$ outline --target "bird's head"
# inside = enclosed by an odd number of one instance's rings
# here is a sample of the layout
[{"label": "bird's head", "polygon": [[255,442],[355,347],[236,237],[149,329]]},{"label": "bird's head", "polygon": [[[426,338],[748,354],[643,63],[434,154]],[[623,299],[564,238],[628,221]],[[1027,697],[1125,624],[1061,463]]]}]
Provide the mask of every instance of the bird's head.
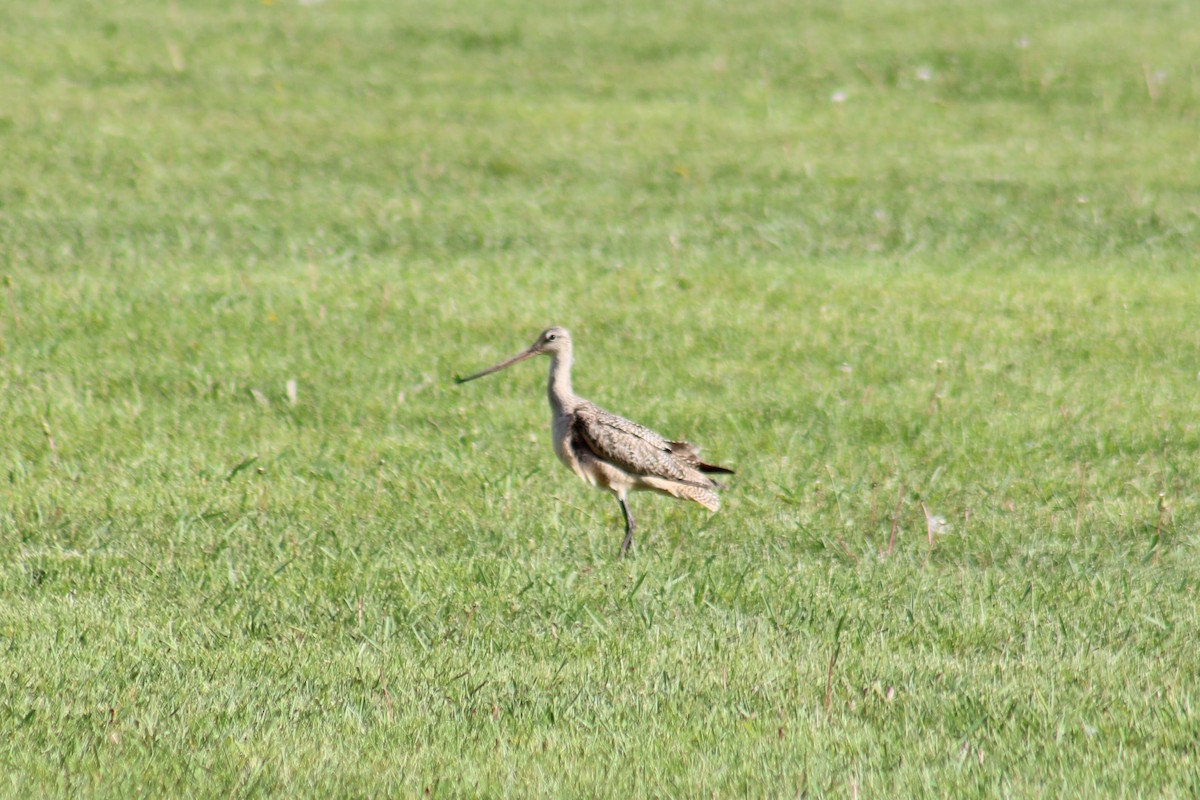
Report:
[{"label": "bird's head", "polygon": [[569,351],[572,343],[570,334],[565,328],[554,326],[543,331],[530,349],[535,351],[535,354],[551,354]]},{"label": "bird's head", "polygon": [[493,366],[469,376],[457,379],[457,383],[464,383],[494,373],[526,359],[545,354],[556,356],[570,353],[572,344],[570,334],[565,328],[554,326],[543,331],[531,346],[514,356]]}]

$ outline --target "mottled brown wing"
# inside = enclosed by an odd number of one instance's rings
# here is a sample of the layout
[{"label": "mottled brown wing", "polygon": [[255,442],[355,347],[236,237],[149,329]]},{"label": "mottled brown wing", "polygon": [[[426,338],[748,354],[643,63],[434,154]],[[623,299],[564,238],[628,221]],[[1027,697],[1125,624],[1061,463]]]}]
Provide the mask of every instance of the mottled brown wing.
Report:
[{"label": "mottled brown wing", "polygon": [[619,433],[633,437],[659,449],[669,449],[670,442],[658,433],[646,427],[601,408],[590,402],[584,402],[577,410],[584,419],[614,430]]},{"label": "mottled brown wing", "polygon": [[712,482],[689,465],[678,460],[671,451],[672,443],[652,430],[587,403],[575,409],[575,432],[598,457],[632,474],[649,475],[707,488],[712,487]]}]

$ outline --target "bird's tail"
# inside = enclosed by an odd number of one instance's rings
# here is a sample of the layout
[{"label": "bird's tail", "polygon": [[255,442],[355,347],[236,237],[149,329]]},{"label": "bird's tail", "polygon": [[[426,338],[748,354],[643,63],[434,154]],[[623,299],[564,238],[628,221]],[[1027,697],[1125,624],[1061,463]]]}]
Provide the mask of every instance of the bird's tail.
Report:
[{"label": "bird's tail", "polygon": [[706,463],[699,458],[699,449],[690,443],[681,441],[668,442],[668,450],[677,458],[693,468],[705,473],[726,474],[735,474],[732,469]]},{"label": "bird's tail", "polygon": [[714,490],[692,482],[681,482],[650,476],[642,476],[641,481],[644,485],[663,493],[674,497],[693,501],[710,511],[715,512],[720,508],[720,498]]}]

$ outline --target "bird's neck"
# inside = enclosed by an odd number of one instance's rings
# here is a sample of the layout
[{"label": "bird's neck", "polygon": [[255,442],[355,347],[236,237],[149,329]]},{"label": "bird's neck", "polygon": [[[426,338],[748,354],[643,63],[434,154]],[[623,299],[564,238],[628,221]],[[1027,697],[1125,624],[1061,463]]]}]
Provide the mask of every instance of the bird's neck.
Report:
[{"label": "bird's neck", "polygon": [[557,415],[569,410],[575,401],[571,385],[571,378],[570,373],[572,362],[572,355],[568,352],[553,355],[550,362],[548,385],[548,399],[553,410]]}]

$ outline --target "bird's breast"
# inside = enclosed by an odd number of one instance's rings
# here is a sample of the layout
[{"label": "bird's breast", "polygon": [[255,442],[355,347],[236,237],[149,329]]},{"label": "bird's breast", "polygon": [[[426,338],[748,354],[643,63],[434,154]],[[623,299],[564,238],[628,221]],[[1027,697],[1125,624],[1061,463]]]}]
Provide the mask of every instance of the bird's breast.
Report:
[{"label": "bird's breast", "polygon": [[594,483],[594,480],[583,467],[579,457],[572,445],[572,420],[569,414],[556,414],[553,419],[552,428],[552,439],[555,452],[560,461],[579,477],[590,483]]}]

